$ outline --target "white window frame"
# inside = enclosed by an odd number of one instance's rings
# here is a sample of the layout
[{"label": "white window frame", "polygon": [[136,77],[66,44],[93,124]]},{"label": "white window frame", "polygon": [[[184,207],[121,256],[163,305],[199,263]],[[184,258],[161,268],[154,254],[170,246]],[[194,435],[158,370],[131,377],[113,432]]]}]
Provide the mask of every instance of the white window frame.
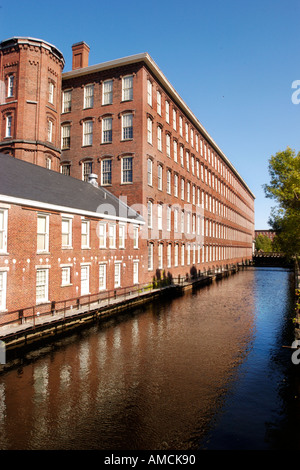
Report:
[{"label": "white window frame", "polygon": [[160,91],[157,90],[157,112],[161,117],[161,95]]},{"label": "white window frame", "polygon": [[111,79],[104,81],[102,87],[102,105],[108,105],[113,103],[113,80]]},{"label": "white window frame", "polygon": [[120,249],[124,249],[125,248],[125,244],[126,226],[127,225],[119,223],[119,247]]},{"label": "white window frame", "polygon": [[102,119],[102,143],[111,143],[112,141],[112,117],[106,117]]},{"label": "white window frame", "polygon": [[[49,215],[41,214],[37,214],[37,253],[49,252]],[[45,222],[45,231],[40,233],[39,228],[39,221],[42,220]],[[39,248],[39,239],[44,241],[43,242],[43,248]]]},{"label": "white window frame", "polygon": [[85,146],[91,146],[93,143],[93,120],[87,120],[83,122],[83,141],[82,145]]},{"label": "white window frame", "polygon": [[108,236],[109,240],[109,248],[111,249],[115,249],[116,247],[116,224],[114,223],[110,223],[112,224],[109,224]]},{"label": "white window frame", "polygon": [[[64,217],[62,217],[61,229],[62,233],[62,248],[72,248],[72,218]],[[62,231],[64,230],[64,226],[68,226],[68,230],[66,231]],[[64,243],[64,237],[68,238],[66,239],[67,243]]]},{"label": "white window frame", "polygon": [[97,227],[97,232],[99,240],[99,248],[101,249],[106,248],[107,230],[106,228],[107,224],[105,223],[99,223]]},{"label": "white window frame", "polygon": [[69,124],[62,124],[61,127],[61,148],[64,149],[69,149],[70,147],[71,129],[71,125]]},{"label": "white window frame", "polygon": [[67,286],[71,285],[71,267],[69,266],[64,266],[60,269],[62,269],[61,274],[61,286]]},{"label": "white window frame", "polygon": [[121,262],[117,261],[119,262],[115,262],[114,269],[114,288],[118,288],[121,287],[121,266],[122,266]]},{"label": "white window frame", "polygon": [[163,245],[164,244],[160,243],[158,245],[158,267],[159,269],[163,269]]},{"label": "white window frame", "polygon": [[[36,273],[36,304],[44,303],[49,301],[49,268],[37,268]],[[42,284],[39,283],[39,275],[43,272],[45,276],[45,278],[44,276],[45,282]],[[43,286],[44,290],[44,296],[38,295],[38,288]]]},{"label": "white window frame", "polygon": [[163,180],[162,182],[163,174],[163,169],[162,165],[158,165],[158,190],[162,191],[163,187]]},{"label": "white window frame", "polygon": [[122,116],[122,134],[121,138],[123,141],[126,140],[132,140],[133,138],[133,114],[131,113],[127,113],[123,115]]},{"label": "white window frame", "polygon": [[5,137],[12,137],[12,115],[10,114],[6,116],[5,134]]},{"label": "white window frame", "polygon": [[133,284],[135,285],[139,284],[139,264],[138,260],[133,260]]},{"label": "white window frame", "polygon": [[[80,280],[81,296],[88,295],[90,292],[90,265],[86,264],[82,264],[81,266],[80,273],[81,275]],[[86,274],[86,279],[84,276],[83,278],[84,271]]]},{"label": "white window frame", "polygon": [[101,160],[101,184],[102,186],[111,185],[112,183],[112,159],[108,158]]},{"label": "white window frame", "polygon": [[133,247],[134,249],[138,249],[139,245],[139,228],[138,226],[134,226],[133,229]]},{"label": "white window frame", "polygon": [[7,249],[8,229],[8,211],[9,210],[0,208],[0,214],[2,214],[2,216],[0,220],[2,220],[2,224],[0,227],[0,253],[7,253]]},{"label": "white window frame", "polygon": [[153,254],[154,246],[152,242],[148,244],[148,271],[152,271],[153,269],[154,264],[153,261]]},{"label": "white window frame", "polygon": [[122,101],[129,101],[133,100],[133,75],[129,75],[122,78]]},{"label": "white window frame", "polygon": [[153,180],[153,163],[152,159],[148,158],[147,163],[147,181],[149,186],[152,186]]},{"label": "white window frame", "polygon": [[66,113],[71,111],[72,92],[72,90],[66,90],[63,92],[62,105],[62,113]]},{"label": "white window frame", "polygon": [[121,175],[121,183],[124,184],[129,184],[133,183],[133,157],[129,156],[124,156],[123,158],[122,156]]},{"label": "white window frame", "polygon": [[107,277],[106,272],[107,268],[106,263],[99,263],[99,291],[104,290],[106,290],[106,279]]},{"label": "white window frame", "polygon": [[10,98],[14,96],[14,75],[9,75],[7,85],[7,97]]},{"label": "white window frame", "polygon": [[88,84],[84,86],[84,102],[83,107],[84,109],[88,109],[93,108],[94,104],[94,85],[92,84]]},{"label": "white window frame", "polygon": [[48,102],[52,104],[54,103],[54,83],[51,81],[49,81],[48,94]]},{"label": "white window frame", "polygon": [[147,82],[147,101],[148,105],[152,107],[152,84],[151,80],[148,79]]},{"label": "white window frame", "polygon": [[[90,248],[90,221],[88,220],[82,220],[81,223],[81,248],[84,249]],[[86,239],[86,241],[83,240]],[[84,229],[85,226],[85,231]]]}]

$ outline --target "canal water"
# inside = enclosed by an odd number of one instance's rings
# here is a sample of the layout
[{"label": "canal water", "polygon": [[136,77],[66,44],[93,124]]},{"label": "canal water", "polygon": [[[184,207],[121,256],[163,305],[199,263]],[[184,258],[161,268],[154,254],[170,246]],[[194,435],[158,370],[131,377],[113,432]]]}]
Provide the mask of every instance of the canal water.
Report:
[{"label": "canal water", "polygon": [[197,290],[187,292],[181,297],[153,303],[104,322],[100,322],[40,348],[25,352],[0,374],[0,449],[46,450],[183,450],[300,449],[299,428],[298,368],[291,359],[293,305],[292,300],[292,274],[287,270],[275,268],[249,268],[227,278]]}]

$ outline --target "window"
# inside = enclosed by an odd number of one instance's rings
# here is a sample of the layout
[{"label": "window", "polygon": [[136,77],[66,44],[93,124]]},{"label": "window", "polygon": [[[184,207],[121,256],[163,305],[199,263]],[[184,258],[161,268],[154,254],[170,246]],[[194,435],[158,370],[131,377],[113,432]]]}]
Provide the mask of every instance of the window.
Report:
[{"label": "window", "polygon": [[119,248],[125,248],[125,232],[126,226],[122,224],[120,224],[119,227]]},{"label": "window", "polygon": [[8,115],[6,118],[5,136],[6,137],[12,137],[12,115]]},{"label": "window", "polygon": [[7,272],[5,271],[0,271],[0,311],[4,311],[6,308],[6,297],[7,279]]},{"label": "window", "polygon": [[177,129],[177,125],[176,118],[177,120],[176,111],[174,108],[173,111],[173,127],[175,131]]},{"label": "window", "polygon": [[169,123],[170,116],[169,115],[169,110],[170,106],[168,101],[167,100],[165,104],[166,108],[166,111],[165,109],[166,115],[166,122]]},{"label": "window", "polygon": [[147,207],[148,227],[148,228],[152,228],[152,219],[153,205],[151,201],[148,201]]},{"label": "window", "polygon": [[62,220],[62,247],[66,248],[70,248],[72,245],[72,219],[64,218]]},{"label": "window", "polygon": [[70,164],[62,164],[60,169],[61,173],[65,175],[70,176]]},{"label": "window", "polygon": [[48,252],[49,250],[49,216],[47,215],[38,215],[37,218],[37,251],[40,252]]},{"label": "window", "polygon": [[117,288],[121,286],[121,263],[117,262],[119,263],[115,263],[114,282],[114,287]]},{"label": "window", "polygon": [[62,286],[66,286],[71,284],[71,269],[68,265],[67,267],[62,267]]},{"label": "window", "polygon": [[139,282],[139,274],[138,269],[139,265],[138,261],[133,261],[133,284],[138,284]]},{"label": "window", "polygon": [[186,142],[190,141],[189,140],[189,132],[187,131],[189,131],[187,122],[185,125]]},{"label": "window", "polygon": [[180,135],[182,138],[183,134],[183,121],[181,115],[179,118],[179,129]]},{"label": "window", "polygon": [[158,150],[162,151],[162,129],[159,125],[157,128],[157,144]]},{"label": "window", "polygon": [[71,128],[70,124],[63,124],[61,128],[61,145],[62,149],[66,149],[70,148],[70,138]]},{"label": "window", "polygon": [[147,164],[147,177],[148,185],[152,186],[152,169],[153,163],[151,159],[148,159]]},{"label": "window", "polygon": [[178,232],[178,208],[175,208],[174,211],[174,232]]},{"label": "window", "polygon": [[0,253],[6,253],[7,251],[7,231],[8,215],[8,211],[5,209],[0,209]]},{"label": "window", "polygon": [[166,151],[167,157],[171,158],[169,157],[171,157],[170,152],[170,136],[168,133],[166,136]]},{"label": "window", "polygon": [[158,189],[161,190],[162,190],[163,186],[162,179],[162,165],[158,165]]},{"label": "window", "polygon": [[178,197],[178,176],[176,173],[174,176],[174,196],[177,197]]},{"label": "window", "polygon": [[131,157],[123,157],[122,160],[122,183],[132,183],[133,181],[133,158]]},{"label": "window", "polygon": [[92,162],[88,161],[89,162],[83,162],[82,169],[82,179],[87,182],[89,178],[89,176],[92,172]]},{"label": "window", "polygon": [[161,114],[161,94],[158,90],[157,92],[157,112],[160,116]]},{"label": "window", "polygon": [[46,157],[45,160],[45,166],[47,169],[51,169],[51,165],[52,161],[50,157]]},{"label": "window", "polygon": [[169,169],[167,172],[167,193],[170,194],[171,194],[171,172]]},{"label": "window", "polygon": [[184,200],[184,180],[182,177],[181,182],[181,199]]},{"label": "window", "polygon": [[158,230],[162,230],[162,217],[163,207],[160,203],[158,206],[157,204],[157,226]]},{"label": "window", "polygon": [[151,107],[152,105],[152,83],[148,78],[147,83],[147,102]]},{"label": "window", "polygon": [[149,243],[148,248],[148,270],[153,270],[153,243]]},{"label": "window", "polygon": [[106,289],[106,264],[99,264],[99,290],[101,291]]},{"label": "window", "polygon": [[82,265],[81,268],[81,296],[89,294],[89,274],[90,266],[88,265]]},{"label": "window", "polygon": [[184,266],[185,260],[185,247],[184,243],[181,247],[181,265]]},{"label": "window", "polygon": [[102,143],[111,143],[112,141],[112,119],[111,117],[107,117],[102,120]]},{"label": "window", "polygon": [[97,232],[99,240],[99,248],[106,248],[106,224],[104,223],[99,223],[97,227]]},{"label": "window", "polygon": [[186,168],[188,172],[189,170],[189,153],[190,152],[186,151]]},{"label": "window", "polygon": [[170,231],[171,231],[171,208],[169,205],[167,208],[167,230]]},{"label": "window", "polygon": [[93,142],[93,121],[91,120],[87,121],[86,120],[83,124],[83,146],[91,146]]},{"label": "window", "polygon": [[81,224],[81,248],[89,248],[90,244],[89,238],[90,228],[90,222],[85,220],[83,220]]},{"label": "window", "polygon": [[158,246],[158,268],[161,269],[163,268],[163,244],[160,243]]},{"label": "window", "polygon": [[178,156],[177,151],[177,142],[175,139],[173,143],[174,160],[177,163]]},{"label": "window", "polygon": [[62,105],[62,111],[63,113],[70,112],[71,110],[71,104],[72,92],[71,90],[67,90],[63,92]]},{"label": "window", "polygon": [[91,85],[86,85],[84,88],[84,109],[88,108],[92,108],[94,103],[94,85],[90,84]]},{"label": "window", "polygon": [[167,249],[167,267],[171,267],[171,255],[172,245],[170,244],[168,244]]},{"label": "window", "polygon": [[179,248],[178,244],[175,244],[174,251],[174,266],[177,267],[178,265],[178,252]]},{"label": "window", "polygon": [[132,100],[133,98],[133,76],[127,76],[122,79],[122,100],[125,101]]},{"label": "window", "polygon": [[190,184],[188,181],[187,186],[187,202],[190,202]]},{"label": "window", "polygon": [[122,116],[122,138],[123,140],[132,139],[133,137],[133,115],[131,114],[126,114]]},{"label": "window", "polygon": [[102,93],[102,105],[105,105],[112,104],[113,100],[113,80],[107,80],[103,82]]},{"label": "window", "polygon": [[133,248],[136,249],[138,248],[139,235],[139,231],[138,227],[134,227],[133,230]]},{"label": "window", "polygon": [[53,104],[54,102],[54,86],[53,82],[49,82],[48,97],[48,99],[49,103]]},{"label": "window", "polygon": [[7,93],[7,97],[13,97],[14,93],[14,76],[12,75],[11,74],[8,78]]},{"label": "window", "polygon": [[183,150],[183,146],[180,146],[180,161],[182,168],[184,165],[184,161]]},{"label": "window", "polygon": [[101,185],[110,185],[112,181],[112,163],[111,159],[103,159],[101,163]]},{"label": "window", "polygon": [[48,269],[41,268],[36,270],[36,303],[47,302],[48,300]]},{"label": "window", "polygon": [[116,225],[114,224],[109,224],[109,248],[116,248]]},{"label": "window", "polygon": [[153,133],[152,132],[153,125],[152,120],[149,116],[147,119],[147,142],[151,144],[152,144],[152,137]]}]

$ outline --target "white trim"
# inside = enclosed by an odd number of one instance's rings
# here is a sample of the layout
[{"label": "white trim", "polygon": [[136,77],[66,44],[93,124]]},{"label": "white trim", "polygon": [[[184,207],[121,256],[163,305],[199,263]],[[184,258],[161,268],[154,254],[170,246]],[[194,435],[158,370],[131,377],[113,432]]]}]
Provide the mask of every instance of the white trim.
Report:
[{"label": "white trim", "polygon": [[64,214],[60,214],[64,217],[71,217],[71,215],[66,215],[69,213],[91,217],[95,217],[99,219],[104,219],[127,222],[142,225],[146,224],[144,221],[140,221],[124,217],[115,216],[107,214],[89,211],[72,208],[67,207],[53,204],[39,202],[37,201],[4,195],[0,194],[0,201],[6,203],[21,205],[32,207],[38,209],[46,209],[52,211],[62,212]]}]

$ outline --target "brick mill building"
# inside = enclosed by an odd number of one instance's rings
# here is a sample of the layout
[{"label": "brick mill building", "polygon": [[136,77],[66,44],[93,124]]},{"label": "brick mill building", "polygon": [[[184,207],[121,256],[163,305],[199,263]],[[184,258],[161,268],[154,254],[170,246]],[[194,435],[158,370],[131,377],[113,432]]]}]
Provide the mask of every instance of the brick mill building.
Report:
[{"label": "brick mill building", "polygon": [[[89,176],[96,177],[98,187],[91,188],[99,193],[103,190],[117,201],[121,199],[126,211],[130,207],[139,223],[138,261],[138,282],[144,283],[163,275],[185,276],[194,271],[216,270],[251,259],[254,236],[254,196],[235,168],[193,114],[149,55],[145,53],[94,65],[88,66],[89,47],[83,42],[73,45],[72,71],[63,73],[64,57],[57,48],[44,41],[30,38],[13,38],[0,43],[0,78],[2,86],[0,141],[0,150],[12,164],[18,159],[45,168],[55,182],[57,177],[90,189]],[[0,276],[5,279],[6,299],[10,298],[10,279],[22,255],[22,241],[19,233],[19,246],[9,238],[10,214],[18,209],[3,199],[0,211],[0,234],[6,232],[3,224],[8,223],[7,253],[11,242],[13,247],[15,264],[0,251]],[[52,275],[52,268],[62,256],[58,247],[49,243],[49,256],[53,258],[47,279],[57,279],[52,285],[52,298],[64,295],[58,282],[58,271]],[[133,284],[133,267],[122,277],[121,286]],[[136,254],[130,244],[121,252],[132,261]],[[38,266],[34,246],[28,258]],[[37,281],[32,277],[28,282],[34,292],[37,288]],[[82,254],[70,251],[69,258],[78,260]],[[28,212],[18,206],[19,217],[27,217]],[[37,237],[36,228],[31,224],[32,237]],[[96,242],[92,256],[99,256]],[[15,308],[15,304],[6,303],[5,309]],[[63,199],[64,184],[59,196]],[[108,211],[115,212],[113,203]],[[70,261],[70,268],[75,269],[74,263]],[[106,256],[120,256],[109,252]],[[93,289],[100,287],[94,282]]]}]

